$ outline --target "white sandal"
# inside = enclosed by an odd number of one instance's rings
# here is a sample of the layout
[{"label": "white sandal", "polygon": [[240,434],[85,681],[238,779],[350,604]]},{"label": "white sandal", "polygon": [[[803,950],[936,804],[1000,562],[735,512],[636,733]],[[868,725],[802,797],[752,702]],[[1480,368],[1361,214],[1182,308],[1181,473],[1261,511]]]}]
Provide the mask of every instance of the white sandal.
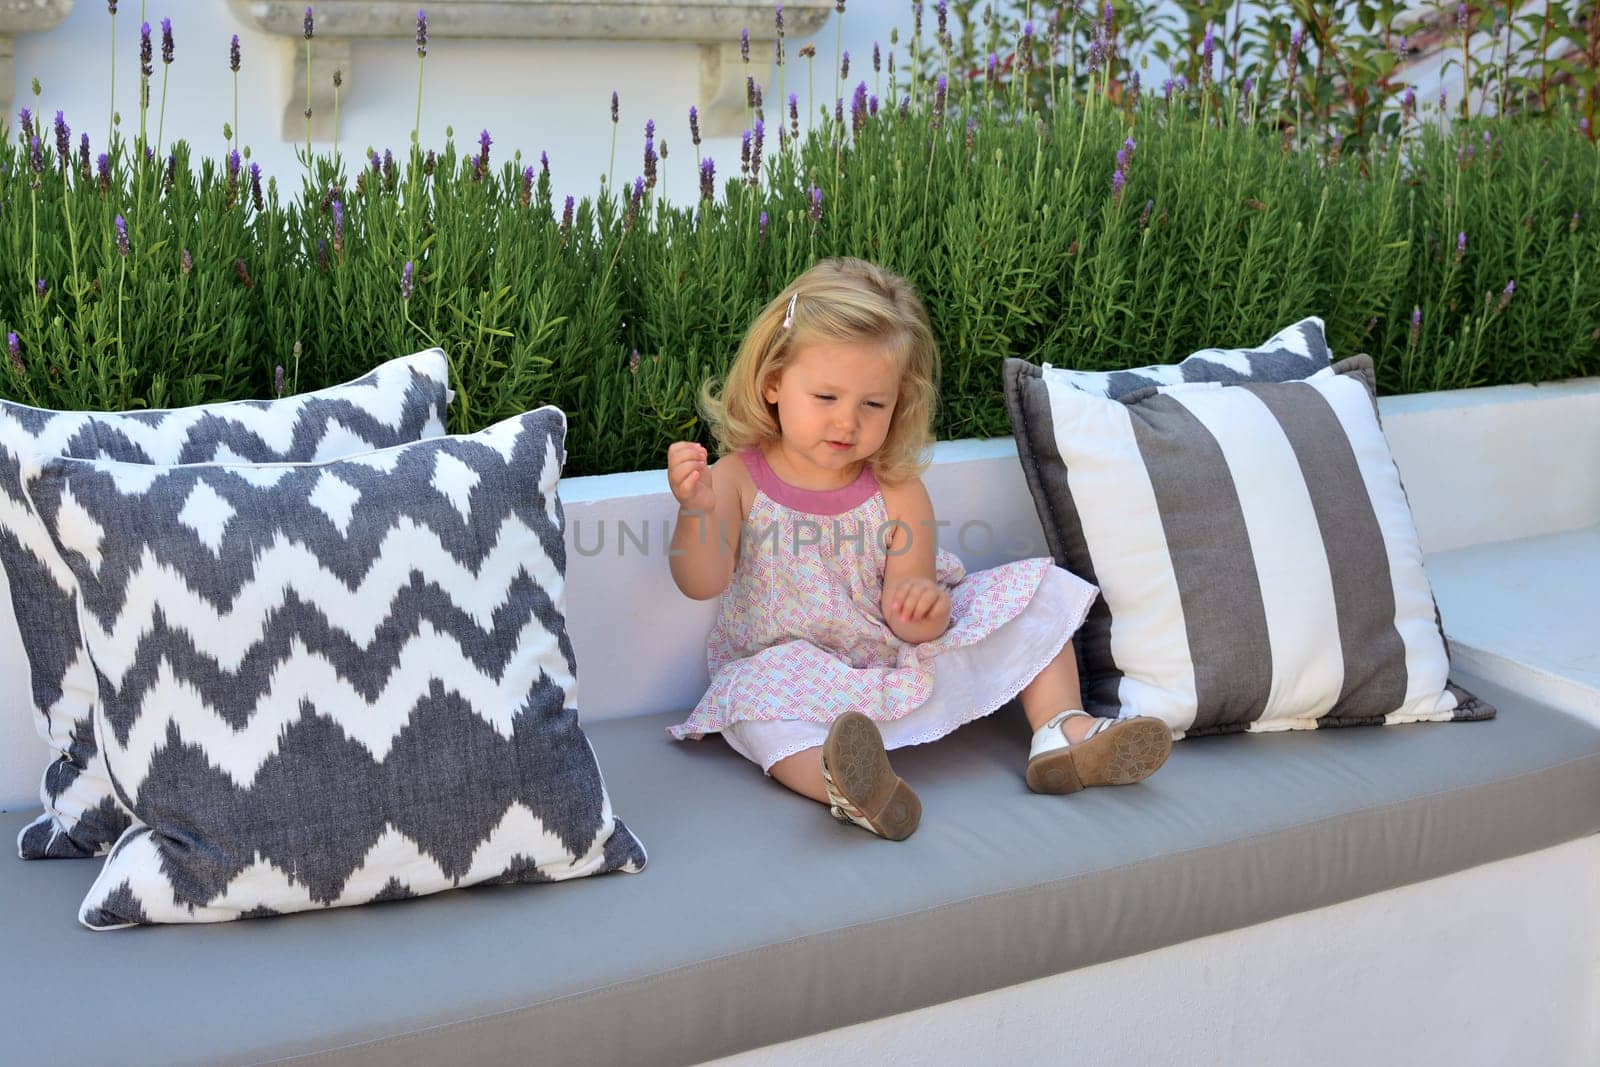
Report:
[{"label": "white sandal", "polygon": [[[1029,788],[1038,793],[1067,794],[1089,786],[1130,784],[1147,778],[1163,765],[1171,750],[1171,732],[1163,721],[1146,715],[1127,719],[1097,718],[1080,709],[1065,710],[1040,727],[1033,736],[1025,777]],[[1068,719],[1082,716],[1095,719],[1086,735],[1076,740],[1069,739],[1063,726]]]}]

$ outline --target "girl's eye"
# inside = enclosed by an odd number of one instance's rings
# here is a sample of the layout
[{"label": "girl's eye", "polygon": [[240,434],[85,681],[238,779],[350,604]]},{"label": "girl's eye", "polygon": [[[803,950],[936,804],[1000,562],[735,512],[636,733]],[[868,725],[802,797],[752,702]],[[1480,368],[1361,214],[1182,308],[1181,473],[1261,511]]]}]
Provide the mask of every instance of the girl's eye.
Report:
[{"label": "girl's eye", "polygon": [[814,397],[819,400],[826,401],[831,401],[835,398],[831,395],[819,394],[814,394]]},{"label": "girl's eye", "polygon": [[875,401],[866,401],[866,406],[876,409],[881,409],[885,406],[883,403]]}]

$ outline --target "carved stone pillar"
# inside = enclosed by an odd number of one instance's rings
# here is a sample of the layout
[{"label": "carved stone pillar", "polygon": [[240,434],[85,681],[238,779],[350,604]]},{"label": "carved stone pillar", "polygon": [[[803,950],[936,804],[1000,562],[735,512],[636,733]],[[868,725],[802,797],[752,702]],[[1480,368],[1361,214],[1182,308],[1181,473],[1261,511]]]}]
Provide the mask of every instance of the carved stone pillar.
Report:
[{"label": "carved stone pillar", "polygon": [[14,37],[19,34],[49,30],[60,24],[71,11],[75,0],[0,0],[0,115],[4,115],[9,123],[14,125],[15,117],[12,113],[13,89],[15,82],[14,51]]},{"label": "carved stone pillar", "polygon": [[[745,120],[747,73],[769,69],[775,32],[772,2],[757,0],[425,0],[314,0],[316,34],[312,49],[312,138],[324,140],[332,138],[332,70],[341,69],[345,86],[351,83],[350,39],[360,37],[413,38],[419,5],[427,10],[430,38],[652,41],[699,44],[700,111],[704,130],[710,136],[738,132]],[[245,23],[298,41],[302,37],[305,0],[227,0],[233,10]],[[785,0],[786,38],[796,42],[818,31],[834,7],[834,0]],[[286,140],[304,138],[305,48],[295,44],[293,94],[284,114],[283,132]],[[748,69],[741,60],[738,41],[741,28],[750,30],[752,62]],[[783,102],[773,98],[766,107],[770,122],[781,121]],[[0,0],[4,4],[29,3],[33,0]],[[788,60],[795,63],[794,47],[788,49]],[[774,86],[763,86],[769,96],[775,96]]]}]

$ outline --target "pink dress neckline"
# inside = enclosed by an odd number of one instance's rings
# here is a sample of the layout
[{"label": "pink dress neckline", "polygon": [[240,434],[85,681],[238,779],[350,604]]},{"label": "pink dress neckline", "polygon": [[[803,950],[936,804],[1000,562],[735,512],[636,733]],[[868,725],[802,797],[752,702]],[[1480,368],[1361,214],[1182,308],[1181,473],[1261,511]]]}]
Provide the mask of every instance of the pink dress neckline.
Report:
[{"label": "pink dress neckline", "polygon": [[757,488],[778,504],[805,513],[821,515],[839,515],[854,509],[873,497],[878,491],[878,483],[869,464],[863,463],[862,469],[856,480],[847,486],[832,490],[815,490],[794,486],[782,480],[772,469],[759,448],[754,448],[739,453]]}]

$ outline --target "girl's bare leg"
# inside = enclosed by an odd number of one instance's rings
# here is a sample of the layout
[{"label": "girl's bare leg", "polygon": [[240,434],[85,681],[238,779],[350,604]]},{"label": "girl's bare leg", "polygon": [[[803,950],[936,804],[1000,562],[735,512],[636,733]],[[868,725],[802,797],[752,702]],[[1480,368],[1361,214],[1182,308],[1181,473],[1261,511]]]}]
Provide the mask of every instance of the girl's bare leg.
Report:
[{"label": "girl's bare leg", "polygon": [[770,776],[793,791],[825,805],[830,804],[821,771],[821,747],[817,746],[797,752],[774,763],[770,769]]},{"label": "girl's bare leg", "polygon": [[[1057,714],[1068,709],[1082,709],[1082,700],[1074,648],[1070,640],[1052,661],[1018,695],[1031,728],[1036,731]],[[1081,739],[1093,725],[1094,719],[1074,716],[1065,723],[1066,735],[1071,741]]]}]

